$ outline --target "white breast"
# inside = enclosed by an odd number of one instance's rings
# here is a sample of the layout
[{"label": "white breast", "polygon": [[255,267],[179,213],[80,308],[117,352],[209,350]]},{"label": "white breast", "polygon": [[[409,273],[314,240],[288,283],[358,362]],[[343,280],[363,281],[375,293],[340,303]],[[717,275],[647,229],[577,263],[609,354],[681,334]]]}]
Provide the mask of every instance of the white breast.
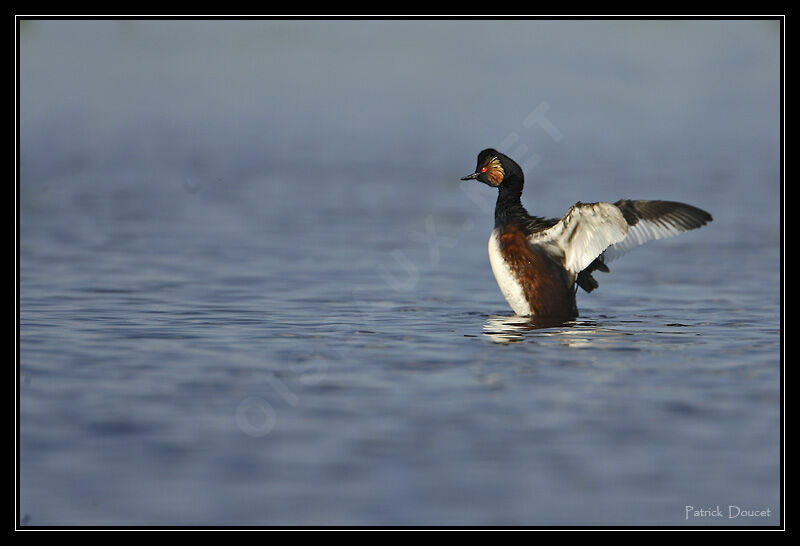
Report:
[{"label": "white breast", "polygon": [[503,257],[500,250],[499,230],[495,228],[490,237],[488,247],[490,263],[495,277],[499,287],[503,295],[516,314],[522,316],[530,316],[532,313],[529,305],[524,295],[523,289],[516,276]]}]

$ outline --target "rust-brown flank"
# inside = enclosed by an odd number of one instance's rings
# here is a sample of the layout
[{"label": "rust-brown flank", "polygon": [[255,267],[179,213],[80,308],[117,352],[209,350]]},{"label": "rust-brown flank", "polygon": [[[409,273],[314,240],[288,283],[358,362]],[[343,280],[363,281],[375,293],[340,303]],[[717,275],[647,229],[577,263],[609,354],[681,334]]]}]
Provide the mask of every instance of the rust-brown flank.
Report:
[{"label": "rust-brown flank", "polygon": [[487,169],[486,174],[491,185],[497,187],[503,180],[505,174],[499,159],[491,155],[484,163],[482,166]]},{"label": "rust-brown flank", "polygon": [[522,229],[518,225],[510,224],[505,226],[499,236],[500,248],[501,253],[520,283],[533,315],[555,317],[569,317],[578,316],[573,283],[569,279],[567,272],[542,252],[538,251],[529,244]]}]

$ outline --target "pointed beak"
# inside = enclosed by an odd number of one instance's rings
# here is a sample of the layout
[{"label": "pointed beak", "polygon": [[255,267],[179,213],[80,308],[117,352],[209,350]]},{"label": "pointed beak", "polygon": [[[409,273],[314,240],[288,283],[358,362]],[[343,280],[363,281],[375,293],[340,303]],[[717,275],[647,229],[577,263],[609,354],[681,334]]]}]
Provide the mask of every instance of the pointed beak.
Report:
[{"label": "pointed beak", "polygon": [[481,173],[476,172],[461,178],[462,181],[476,179],[479,175]]}]

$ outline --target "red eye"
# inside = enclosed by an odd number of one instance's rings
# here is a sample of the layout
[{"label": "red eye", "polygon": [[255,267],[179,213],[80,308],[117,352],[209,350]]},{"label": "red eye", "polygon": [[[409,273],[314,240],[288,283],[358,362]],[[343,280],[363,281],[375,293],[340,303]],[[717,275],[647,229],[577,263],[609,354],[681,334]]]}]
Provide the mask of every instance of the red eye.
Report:
[{"label": "red eye", "polygon": [[487,171],[487,167],[482,167],[481,170],[482,173],[485,173]]}]

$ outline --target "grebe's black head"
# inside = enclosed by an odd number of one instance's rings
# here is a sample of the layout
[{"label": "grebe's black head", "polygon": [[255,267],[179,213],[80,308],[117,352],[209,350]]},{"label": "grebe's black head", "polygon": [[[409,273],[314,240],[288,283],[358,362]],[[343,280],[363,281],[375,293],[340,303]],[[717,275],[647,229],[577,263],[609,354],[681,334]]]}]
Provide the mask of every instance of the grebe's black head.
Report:
[{"label": "grebe's black head", "polygon": [[523,174],[521,169],[517,163],[507,156],[492,148],[488,148],[480,152],[478,156],[475,172],[460,179],[463,180],[477,180],[493,187],[499,187],[505,181],[511,179],[520,182],[523,180]]}]

